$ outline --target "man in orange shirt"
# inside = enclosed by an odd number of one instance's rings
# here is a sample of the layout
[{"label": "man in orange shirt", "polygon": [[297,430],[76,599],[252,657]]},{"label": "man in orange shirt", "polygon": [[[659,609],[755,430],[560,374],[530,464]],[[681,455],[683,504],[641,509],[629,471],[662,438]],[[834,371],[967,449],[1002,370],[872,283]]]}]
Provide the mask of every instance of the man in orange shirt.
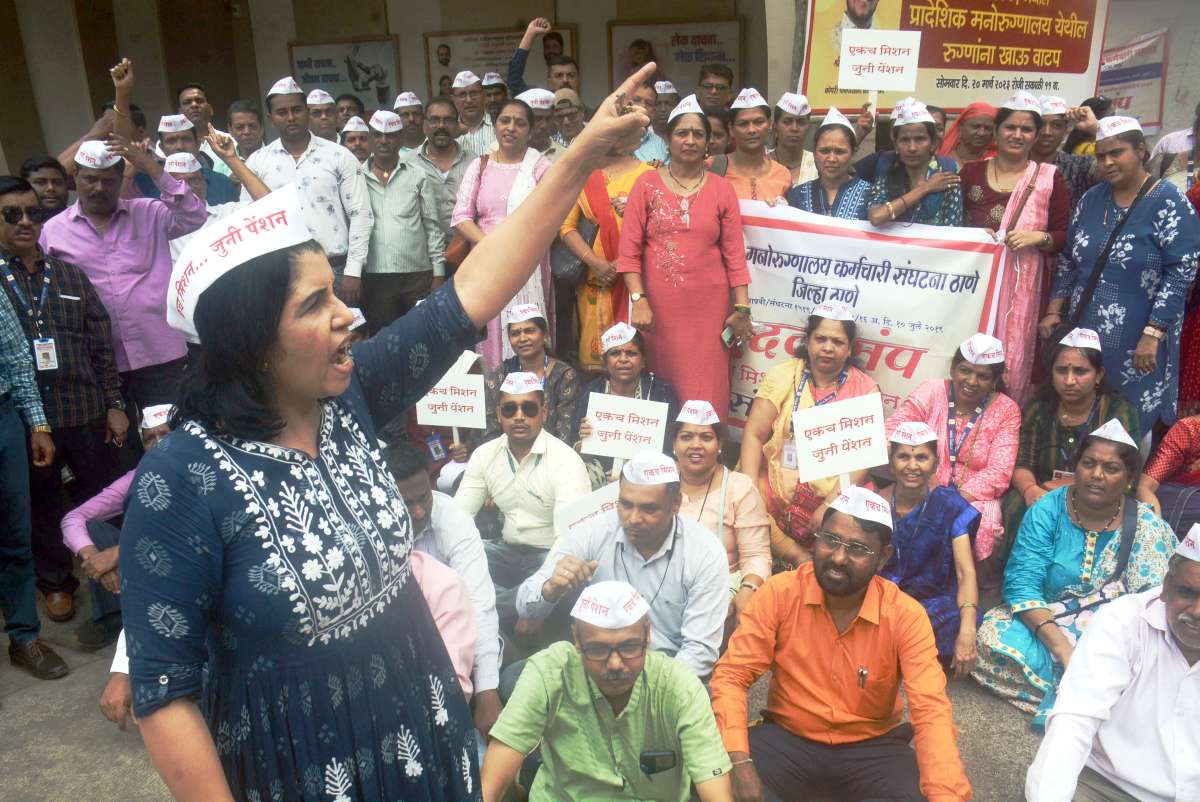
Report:
[{"label": "man in orange shirt", "polygon": [[[711,681],[713,708],[733,766],[734,799],[740,802],[772,802],[820,790],[847,799],[958,801],[971,799],[971,790],[959,756],[944,672],[938,662],[932,627],[922,605],[876,574],[891,555],[891,507],[874,492],[851,486],[830,505],[817,537],[812,562],[795,571],[776,575],[762,586],[744,612]],[[768,668],[773,672],[764,723],[748,729],[747,690]],[[897,691],[903,681],[912,724],[900,723],[904,705]],[[909,745],[915,728],[915,753]]]}]

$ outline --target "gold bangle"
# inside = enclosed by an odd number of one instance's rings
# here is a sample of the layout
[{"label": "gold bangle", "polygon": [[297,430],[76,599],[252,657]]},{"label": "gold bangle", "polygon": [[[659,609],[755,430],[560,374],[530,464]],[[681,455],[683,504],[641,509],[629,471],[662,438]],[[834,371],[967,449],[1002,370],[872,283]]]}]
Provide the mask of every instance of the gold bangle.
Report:
[{"label": "gold bangle", "polygon": [[896,216],[894,208],[891,203],[892,202],[888,201],[884,203],[886,207],[889,212],[889,220],[894,220]]},{"label": "gold bangle", "polygon": [[122,116],[128,118],[130,115],[126,112],[121,111],[119,107],[114,103],[112,109],[117,115]]}]

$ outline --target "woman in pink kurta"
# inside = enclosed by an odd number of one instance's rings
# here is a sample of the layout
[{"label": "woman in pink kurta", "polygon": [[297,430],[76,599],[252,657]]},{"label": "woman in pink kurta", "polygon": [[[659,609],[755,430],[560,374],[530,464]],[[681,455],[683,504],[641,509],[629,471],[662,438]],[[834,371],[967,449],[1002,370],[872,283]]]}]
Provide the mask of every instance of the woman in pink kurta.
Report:
[{"label": "woman in pink kurta", "polygon": [[618,271],[624,274],[632,302],[631,322],[644,332],[653,371],[675,387],[680,398],[708,400],[722,420],[727,417],[730,400],[729,350],[722,340],[722,330],[729,325],[736,340],[750,337],[748,294],[749,278],[738,198],[727,180],[706,171],[702,162],[710,129],[707,118],[697,113],[681,113],[668,123],[670,164],[641,176],[635,183],[627,201],[620,241]]}]

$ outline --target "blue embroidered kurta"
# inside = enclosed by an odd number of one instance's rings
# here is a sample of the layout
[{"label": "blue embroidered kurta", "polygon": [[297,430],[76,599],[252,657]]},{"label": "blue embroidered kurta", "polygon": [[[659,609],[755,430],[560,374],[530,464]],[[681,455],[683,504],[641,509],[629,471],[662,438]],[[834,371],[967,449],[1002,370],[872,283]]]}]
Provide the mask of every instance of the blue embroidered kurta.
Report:
[{"label": "blue embroidered kurta", "polygon": [[[1142,432],[1149,432],[1159,420],[1168,425],[1175,422],[1180,368],[1179,344],[1183,326],[1185,302],[1200,258],[1200,221],[1182,193],[1168,182],[1159,182],[1138,204],[1117,238],[1093,298],[1078,325],[1099,332],[1107,380],[1139,410]],[[1085,192],[1073,214],[1066,245],[1054,278],[1053,298],[1069,299],[1068,309],[1075,309],[1111,232],[1125,212],[1113,201],[1111,184],[1103,183]],[[1145,374],[1133,366],[1133,354],[1145,326],[1151,322],[1165,330],[1168,337],[1158,345],[1156,370]]]},{"label": "blue embroidered kurta", "polygon": [[409,568],[413,534],[407,510],[378,450],[374,421],[385,421],[420,398],[478,336],[450,284],[354,350],[354,377],[345,394],[322,402],[317,456],[211,432],[193,421],[183,424],[143,458],[135,479],[121,540],[122,601],[135,714],[145,717],[179,697],[198,697],[226,776],[239,801],[374,802],[381,800],[470,800],[479,798],[475,735],[468,708],[443,644]]},{"label": "blue embroidered kurta", "polygon": [[[896,223],[916,223],[941,226],[962,226],[964,222],[964,212],[962,192],[959,187],[953,187],[944,191],[927,194],[916,206],[905,209],[901,203]],[[895,152],[884,151],[877,162],[877,172],[869,190],[867,200],[868,212],[871,207],[883,205],[891,199],[888,184],[888,175],[896,161]],[[957,173],[957,163],[948,157],[938,156],[926,169],[925,180],[929,179],[937,172]]]},{"label": "blue embroidered kurta", "polygon": [[825,202],[825,195],[818,179],[802,183],[791,188],[786,195],[786,200],[790,206],[809,212],[826,215],[842,219],[866,220],[867,216],[867,199],[871,186],[867,181],[852,177],[848,182],[840,187],[831,206],[827,208]]}]

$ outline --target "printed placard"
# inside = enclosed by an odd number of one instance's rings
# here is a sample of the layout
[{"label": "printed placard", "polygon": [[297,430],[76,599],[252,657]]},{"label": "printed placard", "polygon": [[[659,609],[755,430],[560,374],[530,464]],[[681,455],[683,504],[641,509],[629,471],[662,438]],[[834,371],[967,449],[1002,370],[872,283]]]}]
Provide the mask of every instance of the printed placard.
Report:
[{"label": "printed placard", "polygon": [[563,538],[578,527],[591,523],[615,509],[617,504],[620,481],[615,481],[560,509],[555,511],[555,531],[559,538]]},{"label": "printed placard", "polygon": [[844,474],[885,464],[888,460],[881,394],[873,392],[865,395],[794,412],[793,423],[796,442],[799,481],[809,481]]},{"label": "printed placard", "polygon": [[668,417],[668,405],[663,402],[634,399],[608,394],[590,393],[587,416],[592,428],[591,436],[582,441],[582,453],[594,455],[628,459],[645,450],[661,451]]},{"label": "printed placard", "polygon": [[910,92],[915,89],[918,76],[918,59],[922,34],[918,31],[889,31],[865,29],[846,29],[842,35],[838,85],[839,89],[858,89],[870,91],[888,90]]},{"label": "printed placard", "polygon": [[486,405],[483,376],[470,374],[446,374],[416,406],[419,425],[481,429],[486,428]]}]

